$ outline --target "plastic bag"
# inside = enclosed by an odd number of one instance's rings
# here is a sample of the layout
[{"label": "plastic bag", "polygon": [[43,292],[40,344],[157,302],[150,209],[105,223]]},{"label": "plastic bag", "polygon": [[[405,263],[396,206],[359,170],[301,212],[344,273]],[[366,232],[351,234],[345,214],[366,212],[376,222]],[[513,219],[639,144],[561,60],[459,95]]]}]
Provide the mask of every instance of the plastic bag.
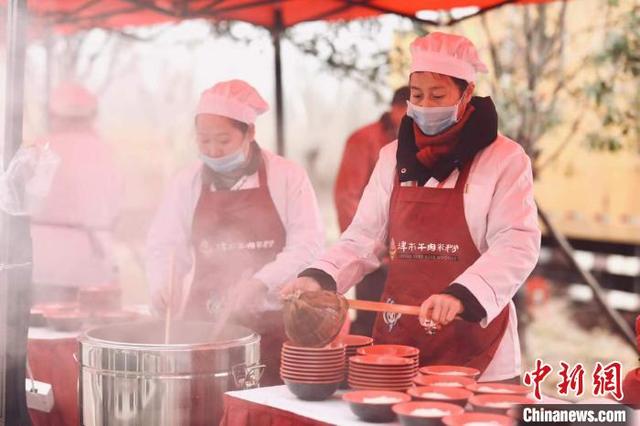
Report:
[{"label": "plastic bag", "polygon": [[28,215],[34,212],[42,204],[49,192],[55,173],[60,162],[60,158],[50,147],[48,143],[44,145],[21,147],[14,156],[5,172],[0,175],[0,209],[11,215]]}]

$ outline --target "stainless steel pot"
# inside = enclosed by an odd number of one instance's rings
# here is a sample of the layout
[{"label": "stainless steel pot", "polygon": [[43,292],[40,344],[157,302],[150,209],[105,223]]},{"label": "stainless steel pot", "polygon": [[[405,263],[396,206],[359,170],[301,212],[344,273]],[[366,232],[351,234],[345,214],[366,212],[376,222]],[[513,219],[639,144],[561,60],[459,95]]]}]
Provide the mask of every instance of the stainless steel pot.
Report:
[{"label": "stainless steel pot", "polygon": [[263,367],[260,363],[260,336],[248,329],[230,325],[216,340],[211,337],[212,324],[205,322],[176,322],[172,324],[172,340],[170,345],[163,344],[164,324],[156,320],[99,327],[87,331],[80,339],[80,362],[79,396],[81,424],[86,426],[179,425],[218,425],[221,417],[224,392],[258,386]]}]

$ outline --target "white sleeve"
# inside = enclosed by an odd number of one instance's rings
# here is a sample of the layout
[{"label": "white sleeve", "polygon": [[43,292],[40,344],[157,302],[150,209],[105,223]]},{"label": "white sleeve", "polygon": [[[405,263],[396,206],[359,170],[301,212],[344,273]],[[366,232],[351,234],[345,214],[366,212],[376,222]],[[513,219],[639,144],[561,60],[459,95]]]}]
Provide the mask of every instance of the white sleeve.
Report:
[{"label": "white sleeve", "polygon": [[152,309],[155,313],[162,313],[166,308],[169,293],[170,273],[170,262],[172,254],[175,254],[175,276],[178,289],[174,289],[174,313],[180,308],[179,301],[182,296],[184,279],[191,269],[193,261],[190,246],[191,222],[193,215],[192,207],[193,201],[190,197],[192,190],[188,185],[180,184],[181,180],[174,180],[169,186],[151,224],[148,234],[146,246],[146,271],[150,294]]},{"label": "white sleeve", "polygon": [[535,266],[539,255],[541,235],[537,219],[537,210],[534,199],[532,172],[529,157],[520,149],[500,163],[505,166],[498,176],[487,218],[486,240],[488,248],[467,270],[453,281],[464,286],[472,293],[487,312],[487,316],[479,324],[485,328],[508,304]]},{"label": "white sleeve", "polygon": [[386,257],[389,208],[390,199],[395,175],[395,154],[389,155],[396,151],[384,149],[385,154],[381,154],[363,194],[352,222],[342,235],[339,241],[322,255],[320,259],[313,264],[312,268],[320,269],[332,276],[336,283],[338,292],[343,293],[362,280],[365,275],[374,271],[380,267],[382,258]]},{"label": "white sleeve", "polygon": [[278,290],[280,286],[292,279],[320,255],[324,244],[324,232],[320,213],[314,190],[304,169],[291,166],[285,170],[289,173],[286,180],[286,200],[277,200],[285,203],[285,215],[282,219],[286,234],[286,245],[273,261],[267,264],[254,275],[255,278],[265,283],[271,292]]}]

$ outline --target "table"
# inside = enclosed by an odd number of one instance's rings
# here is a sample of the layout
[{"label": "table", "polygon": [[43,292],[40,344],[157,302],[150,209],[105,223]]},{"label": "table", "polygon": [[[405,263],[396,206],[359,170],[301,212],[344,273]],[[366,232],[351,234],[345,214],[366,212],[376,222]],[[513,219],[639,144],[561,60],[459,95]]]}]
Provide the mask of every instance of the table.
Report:
[{"label": "table", "polygon": [[[329,400],[313,402],[300,400],[288,391],[285,385],[240,391],[228,392],[225,396],[225,409],[221,426],[291,426],[295,425],[316,426],[338,424],[342,426],[370,426],[371,423],[362,422],[352,413],[348,405],[341,400],[341,396],[345,391],[338,391]],[[391,423],[376,423],[380,425],[399,425],[399,422]]]},{"label": "table", "polygon": [[35,379],[52,385],[55,402],[52,412],[48,413],[33,410],[29,410],[31,420],[34,426],[76,426],[79,422],[77,391],[78,383],[78,366],[73,356],[78,350],[77,332],[69,333],[58,332],[45,328],[30,328],[27,351],[29,363]]},{"label": "table", "polygon": [[[224,416],[220,426],[292,426],[296,425],[313,426],[335,425],[346,426],[371,426],[372,423],[362,422],[351,412],[349,405],[341,401],[341,396],[345,391],[339,391],[328,400],[315,402],[301,401],[288,391],[285,385],[250,390],[229,392],[225,394],[225,403]],[[541,404],[569,404],[569,402],[548,396],[543,394]],[[596,404],[610,402],[610,400],[593,398],[588,402]],[[640,426],[640,410],[635,410],[635,424]],[[397,426],[400,422],[376,423],[380,425]]]}]

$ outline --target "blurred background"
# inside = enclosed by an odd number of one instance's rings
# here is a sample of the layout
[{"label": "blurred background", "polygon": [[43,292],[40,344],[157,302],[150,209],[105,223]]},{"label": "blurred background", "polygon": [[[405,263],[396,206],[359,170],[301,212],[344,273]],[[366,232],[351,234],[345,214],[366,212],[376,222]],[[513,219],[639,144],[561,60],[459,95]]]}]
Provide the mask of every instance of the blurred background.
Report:
[{"label": "blurred background", "polygon": [[[417,36],[437,29],[462,34],[473,40],[491,71],[479,81],[477,94],[492,97],[499,110],[501,132],[520,143],[533,160],[538,205],[559,234],[573,245],[575,262],[602,285],[607,303],[631,326],[640,309],[640,195],[640,1],[576,0],[524,5],[507,5],[476,15],[478,8],[460,8],[449,11],[421,10],[419,18],[444,24],[438,27],[391,15],[347,22],[311,22],[296,25],[283,31],[281,48],[284,103],[285,155],[304,165],[312,179],[323,213],[328,245],[340,237],[332,190],[346,139],[355,130],[377,119],[388,107],[392,91],[408,82],[409,43]],[[176,23],[75,31],[60,31],[31,24],[26,59],[24,137],[26,143],[40,139],[49,129],[47,106],[52,88],[66,79],[80,82],[100,97],[96,127],[111,152],[121,184],[118,194],[118,212],[113,239],[118,278],[127,305],[149,302],[143,266],[145,233],[169,179],[196,158],[194,111],[200,92],[221,80],[243,78],[262,92],[273,108],[257,122],[257,141],[264,147],[276,152],[274,50],[271,35],[267,29],[238,21],[214,22],[196,19]],[[588,373],[596,362],[622,361],[624,372],[637,366],[637,356],[594,298],[594,292],[567,259],[547,229],[539,264],[523,290],[524,368],[529,370],[538,357],[558,369],[560,361],[584,364]],[[0,39],[0,79],[5,80],[6,39]],[[544,384],[551,390],[556,385],[551,377]]]}]

